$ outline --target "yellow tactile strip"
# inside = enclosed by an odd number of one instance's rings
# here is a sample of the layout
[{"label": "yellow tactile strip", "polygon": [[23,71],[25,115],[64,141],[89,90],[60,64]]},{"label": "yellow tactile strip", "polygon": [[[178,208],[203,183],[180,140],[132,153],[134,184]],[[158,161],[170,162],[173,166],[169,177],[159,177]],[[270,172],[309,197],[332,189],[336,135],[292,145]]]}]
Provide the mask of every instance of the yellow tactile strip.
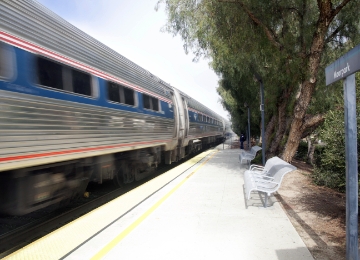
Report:
[{"label": "yellow tactile strip", "polygon": [[15,252],[3,259],[47,259],[58,259],[62,257],[93,235],[133,207],[162,186],[178,176],[185,171],[208,155],[213,150],[209,150],[202,153],[171,170],[159,176],[129,192],[81,217],[38,240]]}]

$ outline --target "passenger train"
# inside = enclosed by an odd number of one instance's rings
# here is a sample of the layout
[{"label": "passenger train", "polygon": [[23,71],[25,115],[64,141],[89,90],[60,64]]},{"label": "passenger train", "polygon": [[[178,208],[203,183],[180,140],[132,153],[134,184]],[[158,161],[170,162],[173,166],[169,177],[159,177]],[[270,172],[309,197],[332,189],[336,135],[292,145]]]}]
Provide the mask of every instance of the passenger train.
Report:
[{"label": "passenger train", "polygon": [[0,211],[7,214],[22,215],[53,204],[73,198],[85,191],[89,182],[102,183],[109,180],[120,186],[146,177],[161,163],[170,164],[204,148],[223,141],[226,120],[208,108],[88,35],[33,0],[1,0],[0,5],[0,185]]}]

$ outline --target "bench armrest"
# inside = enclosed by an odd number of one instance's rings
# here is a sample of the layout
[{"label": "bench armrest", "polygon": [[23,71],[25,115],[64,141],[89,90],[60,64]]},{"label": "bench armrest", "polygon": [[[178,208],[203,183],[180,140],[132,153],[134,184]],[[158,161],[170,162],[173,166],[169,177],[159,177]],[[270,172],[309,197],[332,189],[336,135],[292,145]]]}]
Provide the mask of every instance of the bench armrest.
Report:
[{"label": "bench armrest", "polygon": [[253,164],[253,165],[250,166],[249,170],[251,171],[255,170],[259,171],[263,171],[264,169],[264,167],[262,166]]}]

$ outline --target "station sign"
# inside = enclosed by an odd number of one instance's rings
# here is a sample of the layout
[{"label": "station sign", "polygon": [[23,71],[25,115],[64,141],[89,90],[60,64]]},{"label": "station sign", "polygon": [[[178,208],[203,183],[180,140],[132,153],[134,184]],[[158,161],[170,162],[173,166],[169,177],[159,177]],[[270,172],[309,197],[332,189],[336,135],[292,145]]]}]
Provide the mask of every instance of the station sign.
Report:
[{"label": "station sign", "polygon": [[344,55],[328,66],[327,66],[325,70],[326,78],[326,86],[331,84],[341,79],[343,79],[352,74],[360,70],[360,44],[359,44],[351,50]]}]

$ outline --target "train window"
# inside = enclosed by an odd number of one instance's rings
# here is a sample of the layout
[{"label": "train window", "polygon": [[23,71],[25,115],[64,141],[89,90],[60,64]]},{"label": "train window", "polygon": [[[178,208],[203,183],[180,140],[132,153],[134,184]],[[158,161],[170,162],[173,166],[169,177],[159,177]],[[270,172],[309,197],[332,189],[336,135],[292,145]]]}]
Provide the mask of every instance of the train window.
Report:
[{"label": "train window", "polygon": [[3,78],[8,79],[12,78],[14,74],[14,70],[15,58],[14,53],[11,47],[8,45],[1,42],[0,43],[0,78]]},{"label": "train window", "polygon": [[157,98],[152,97],[152,102],[153,108],[152,109],[156,111],[159,111],[159,102]]},{"label": "train window", "polygon": [[109,81],[107,85],[108,95],[108,99],[111,101],[120,103],[120,93],[119,88],[120,90],[120,86],[114,83],[110,82]]},{"label": "train window", "polygon": [[108,82],[107,84],[108,94],[108,99],[111,101],[126,104],[134,106],[135,105],[134,90],[128,88],[118,84],[112,82]]},{"label": "train window", "polygon": [[39,56],[36,60],[37,72],[37,83],[43,86],[75,93],[88,96],[92,96],[92,79],[90,74],[74,69],[68,66],[64,65],[43,57]]},{"label": "train window", "polygon": [[151,109],[151,103],[150,105],[151,101],[149,100],[151,100],[150,96],[144,94],[143,97],[143,104],[144,108],[149,109]]},{"label": "train window", "polygon": [[37,60],[37,70],[38,84],[49,87],[63,90],[63,84],[62,67],[61,65],[55,62],[49,60],[42,57],[38,57]]},{"label": "train window", "polygon": [[134,106],[135,104],[134,94],[134,90],[124,87],[123,88],[124,92],[125,104],[131,105]]},{"label": "train window", "polygon": [[159,100],[157,98],[148,96],[149,95],[143,94],[143,104],[144,108],[153,110],[158,111],[159,111]]},{"label": "train window", "polygon": [[79,94],[90,96],[92,95],[91,81],[91,77],[89,74],[76,70],[73,69],[72,72],[72,78],[73,92]]},{"label": "train window", "polygon": [[5,69],[6,67],[5,62],[6,64],[5,57],[5,51],[3,46],[4,45],[0,43],[0,77],[5,77]]}]

